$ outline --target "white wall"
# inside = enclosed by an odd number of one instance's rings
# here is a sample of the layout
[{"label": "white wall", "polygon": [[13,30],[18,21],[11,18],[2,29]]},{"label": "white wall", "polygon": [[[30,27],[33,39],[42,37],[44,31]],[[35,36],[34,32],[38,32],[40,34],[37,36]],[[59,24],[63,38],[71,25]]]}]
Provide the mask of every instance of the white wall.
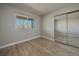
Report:
[{"label": "white wall", "polygon": [[48,15],[44,17],[42,23],[42,35],[48,37],[53,38],[54,34],[54,22],[53,17],[54,16]]},{"label": "white wall", "polygon": [[72,5],[71,5],[62,9],[55,12],[49,14],[43,17],[42,28],[42,35],[45,36],[49,37],[54,38],[54,16],[60,14],[72,11],[77,10],[79,10],[79,4],[74,4]]},{"label": "white wall", "polygon": [[[1,46],[15,42],[24,40],[25,39],[29,39],[27,38],[34,37],[40,35],[40,17],[39,17],[35,15],[21,10],[14,8],[14,7],[3,4],[0,4],[0,46]],[[18,14],[29,16],[34,17],[36,21],[36,28],[29,30],[15,30],[15,16],[16,12]]]}]

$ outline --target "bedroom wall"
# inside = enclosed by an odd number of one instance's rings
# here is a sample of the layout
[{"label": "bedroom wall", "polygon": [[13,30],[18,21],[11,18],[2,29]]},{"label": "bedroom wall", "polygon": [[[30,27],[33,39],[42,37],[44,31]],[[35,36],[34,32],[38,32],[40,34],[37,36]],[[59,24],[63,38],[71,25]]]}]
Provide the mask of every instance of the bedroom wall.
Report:
[{"label": "bedroom wall", "polygon": [[[22,10],[20,10],[11,6],[4,4],[0,4],[0,46],[6,45],[12,43],[20,41],[34,37],[40,35],[40,17],[39,17],[36,15],[26,12]],[[36,27],[34,29],[26,30],[16,30],[15,27],[15,14],[19,14],[32,17],[36,20]]]}]

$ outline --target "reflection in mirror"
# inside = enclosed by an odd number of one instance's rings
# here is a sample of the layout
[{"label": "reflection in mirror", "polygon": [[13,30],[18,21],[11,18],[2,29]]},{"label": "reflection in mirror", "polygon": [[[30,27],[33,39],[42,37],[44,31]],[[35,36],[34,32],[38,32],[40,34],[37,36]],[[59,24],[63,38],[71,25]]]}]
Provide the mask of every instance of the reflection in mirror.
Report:
[{"label": "reflection in mirror", "polygon": [[67,15],[66,14],[64,15],[56,16],[55,18],[55,22],[54,20],[55,23],[54,22],[55,31],[55,40],[62,43],[67,43]]},{"label": "reflection in mirror", "polygon": [[75,13],[68,14],[68,44],[78,47],[79,47],[79,12],[75,12]]}]

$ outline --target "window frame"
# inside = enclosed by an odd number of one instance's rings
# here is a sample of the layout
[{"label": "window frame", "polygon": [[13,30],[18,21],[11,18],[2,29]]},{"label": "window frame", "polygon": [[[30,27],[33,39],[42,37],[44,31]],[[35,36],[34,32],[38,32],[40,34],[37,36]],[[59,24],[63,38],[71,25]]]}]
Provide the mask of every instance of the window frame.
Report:
[{"label": "window frame", "polygon": [[[15,30],[32,30],[34,28],[29,29],[31,28],[24,29],[26,28],[21,29],[17,29],[16,20],[17,15],[18,16],[22,16],[27,18],[28,21],[30,17],[31,18],[34,20],[33,17],[26,16],[21,14],[15,14]],[[33,22],[34,22],[34,21],[33,20]],[[27,25],[28,27],[28,24]],[[33,24],[32,25],[33,27]]]}]

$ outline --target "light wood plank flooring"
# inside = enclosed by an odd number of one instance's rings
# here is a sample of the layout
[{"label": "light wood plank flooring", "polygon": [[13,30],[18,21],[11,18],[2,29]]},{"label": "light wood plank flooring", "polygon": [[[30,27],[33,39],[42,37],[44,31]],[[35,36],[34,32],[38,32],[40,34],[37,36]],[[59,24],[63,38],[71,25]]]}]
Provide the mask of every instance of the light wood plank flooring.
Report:
[{"label": "light wood plank flooring", "polygon": [[42,38],[36,38],[38,39],[34,39],[23,43],[19,44],[9,47],[5,48],[0,50],[0,55],[3,56],[76,56],[74,55],[79,56],[79,49],[69,46],[55,42],[53,42],[53,41]]}]

